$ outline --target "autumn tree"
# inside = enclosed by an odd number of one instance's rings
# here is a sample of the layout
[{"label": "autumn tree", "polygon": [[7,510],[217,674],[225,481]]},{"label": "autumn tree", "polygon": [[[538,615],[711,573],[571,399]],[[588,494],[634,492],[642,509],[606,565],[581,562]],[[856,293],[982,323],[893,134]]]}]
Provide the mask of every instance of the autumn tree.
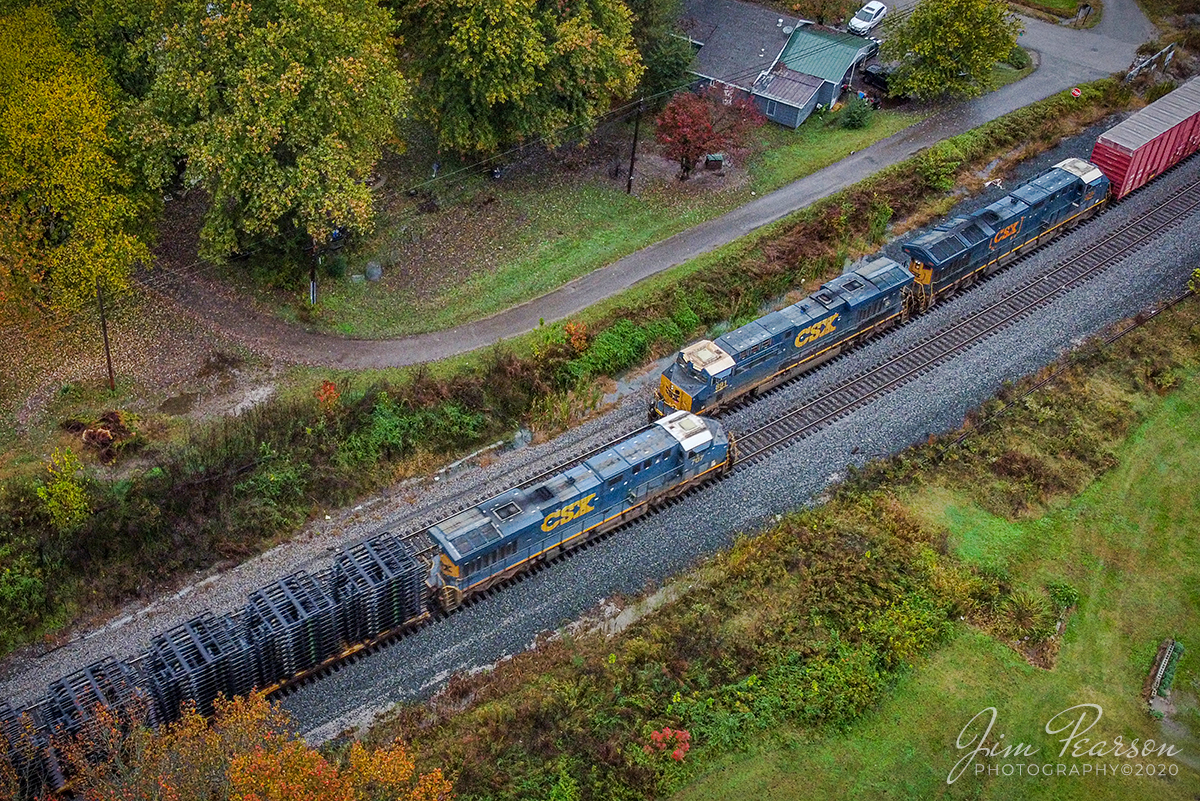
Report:
[{"label": "autumn tree", "polygon": [[0,16],[0,227],[0,304],[5,306],[47,304],[69,312],[94,298],[98,281],[117,291],[126,287],[134,265],[148,259],[148,250],[137,234],[141,210],[130,192],[130,179],[113,157],[118,144],[112,131],[114,112],[113,95],[98,60],[77,55],[67,47],[49,14],[37,6]]},{"label": "autumn tree", "polygon": [[920,0],[911,14],[892,28],[881,52],[882,60],[899,62],[900,66],[889,80],[889,91],[896,95],[907,95],[926,100],[944,97],[976,97],[992,87],[992,70],[995,64],[1007,58],[1015,45],[1021,26],[1006,4],[997,0]]},{"label": "autumn tree", "polygon": [[[175,5],[173,0],[35,0],[37,4],[51,13],[63,35],[75,51],[95,54],[107,74],[126,97],[141,98],[149,91],[153,77],[152,49],[146,46],[146,37],[156,38],[162,27],[167,13]],[[29,5],[28,0],[0,0],[0,8],[7,2],[16,5]]]},{"label": "autumn tree", "polygon": [[451,786],[439,770],[419,775],[407,750],[399,743],[369,751],[355,742],[342,761],[330,761],[294,734],[289,716],[276,704],[268,703],[260,693],[244,699],[218,700],[211,721],[189,709],[173,724],[154,730],[109,710],[99,710],[64,750],[75,790],[86,799],[205,799],[209,801],[441,801],[449,797]]},{"label": "autumn tree", "polygon": [[656,139],[663,146],[665,155],[679,163],[681,169],[679,179],[686,180],[701,158],[706,154],[718,152],[739,146],[749,130],[762,124],[765,118],[748,98],[726,99],[715,88],[702,95],[689,92],[682,92],[673,97],[656,120]]},{"label": "autumn tree", "polygon": [[645,67],[639,90],[649,97],[688,84],[688,71],[694,59],[695,54],[691,44],[687,39],[675,34],[676,27],[683,13],[681,0],[626,0],[626,4],[633,15],[632,37]]},{"label": "autumn tree", "polygon": [[296,236],[323,242],[334,228],[370,229],[373,198],[364,182],[386,143],[394,141],[396,121],[405,109],[406,87],[393,58],[392,17],[373,0],[331,0],[319,3],[302,0],[183,0],[160,38],[150,44],[157,74],[140,110],[136,136],[157,155],[156,179],[165,183],[172,178],[176,158],[184,158],[183,183],[202,186],[212,199],[201,230],[203,252],[217,256],[250,249],[261,242]]},{"label": "autumn tree", "polygon": [[631,95],[644,68],[631,37],[631,14],[620,0],[410,0],[399,5],[412,67],[415,73],[419,109],[435,128],[440,146],[460,153],[492,153],[506,145],[543,137],[553,144],[569,126],[591,127],[616,99]]}]

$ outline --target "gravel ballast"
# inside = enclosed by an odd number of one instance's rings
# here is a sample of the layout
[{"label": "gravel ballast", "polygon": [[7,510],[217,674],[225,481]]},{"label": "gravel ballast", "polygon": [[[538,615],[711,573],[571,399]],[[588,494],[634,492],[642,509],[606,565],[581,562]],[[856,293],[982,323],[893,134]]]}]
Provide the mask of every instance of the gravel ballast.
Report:
[{"label": "gravel ballast", "polygon": [[[539,632],[556,629],[612,595],[638,593],[729,543],[733,536],[812,499],[851,464],[896,451],[933,433],[956,428],[967,411],[994,393],[1001,382],[1033,372],[1088,335],[1180,291],[1200,255],[1195,218],[1033,316],[1031,322],[1010,329],[781,454],[627,528],[597,546],[575,556],[290,696],[285,703],[308,738],[320,742],[352,724],[363,723],[395,701],[427,694],[454,671],[478,669],[529,646]],[[53,681],[107,655],[130,656],[144,649],[153,636],[204,611],[228,612],[242,605],[250,591],[297,569],[316,571],[330,562],[339,547],[386,528],[402,528],[400,519],[465,491],[485,495],[508,486],[515,471],[552,462],[610,440],[614,428],[633,428],[644,416],[646,396],[641,393],[627,397],[619,408],[548,443],[497,454],[487,467],[469,466],[436,480],[407,483],[312,528],[294,540],[234,569],[195,582],[148,606],[128,609],[117,621],[50,653],[10,659],[0,692],[14,704],[30,703]],[[1200,162],[1194,159],[1092,223],[947,305],[725,419],[733,430],[747,430],[897,350],[913,347],[951,316],[959,316],[987,303],[1087,241],[1102,227],[1113,227],[1156,205],[1200,172]],[[1081,143],[1070,153],[1060,148],[1022,169],[1031,173],[1068,155],[1088,155]]]}]

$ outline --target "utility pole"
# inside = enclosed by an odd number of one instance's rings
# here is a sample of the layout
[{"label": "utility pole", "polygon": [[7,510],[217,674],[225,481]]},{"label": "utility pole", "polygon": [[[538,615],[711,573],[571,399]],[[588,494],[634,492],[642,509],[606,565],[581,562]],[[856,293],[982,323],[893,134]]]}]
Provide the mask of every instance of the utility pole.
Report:
[{"label": "utility pole", "polygon": [[632,147],[631,151],[630,162],[627,185],[627,194],[631,194],[632,190],[634,175],[634,168],[636,157],[636,152],[640,128],[640,120],[644,104],[644,97],[639,100],[638,111],[635,120],[635,127]]},{"label": "utility pole", "polygon": [[115,379],[113,367],[109,340],[106,323],[106,319],[99,275],[97,276],[96,283],[96,288],[98,304],[108,372],[110,391],[115,392]]}]

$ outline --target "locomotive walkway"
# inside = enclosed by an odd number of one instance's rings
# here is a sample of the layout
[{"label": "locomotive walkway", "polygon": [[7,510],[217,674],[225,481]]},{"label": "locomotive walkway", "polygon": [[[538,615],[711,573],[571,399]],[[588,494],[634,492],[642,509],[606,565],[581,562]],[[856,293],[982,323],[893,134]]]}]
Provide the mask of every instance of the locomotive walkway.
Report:
[{"label": "locomotive walkway", "polygon": [[[480,320],[441,331],[387,340],[358,340],[307,331],[200,290],[185,275],[175,274],[165,291],[170,298],[233,340],[282,361],[346,369],[361,369],[406,366],[460,355],[530,331],[542,321],[560,320],[614,295],[641,280],[728,243],[841,190],[944,139],[963,132],[1077,84],[1126,70],[1133,61],[1137,45],[1154,36],[1154,29],[1133,0],[1107,0],[1101,23],[1091,30],[1078,30],[1023,18],[1025,31],[1020,44],[1040,54],[1040,68],[1028,77],[988,95],[954,107],[823,169],[721,216],[645,248],[549,293]],[[916,0],[901,0],[901,6],[914,4]]]}]

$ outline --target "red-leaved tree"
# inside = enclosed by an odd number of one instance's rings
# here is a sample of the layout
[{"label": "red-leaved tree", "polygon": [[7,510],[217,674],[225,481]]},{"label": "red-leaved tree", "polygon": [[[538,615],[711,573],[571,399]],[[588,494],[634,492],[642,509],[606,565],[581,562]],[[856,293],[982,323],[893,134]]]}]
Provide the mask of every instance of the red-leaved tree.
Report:
[{"label": "red-leaved tree", "polygon": [[656,120],[658,142],[664,146],[664,154],[681,165],[680,180],[686,180],[701,158],[705,155],[740,146],[747,132],[762,124],[766,119],[748,98],[733,99],[726,97],[714,87],[702,95],[691,92],[683,92],[673,97]]}]

